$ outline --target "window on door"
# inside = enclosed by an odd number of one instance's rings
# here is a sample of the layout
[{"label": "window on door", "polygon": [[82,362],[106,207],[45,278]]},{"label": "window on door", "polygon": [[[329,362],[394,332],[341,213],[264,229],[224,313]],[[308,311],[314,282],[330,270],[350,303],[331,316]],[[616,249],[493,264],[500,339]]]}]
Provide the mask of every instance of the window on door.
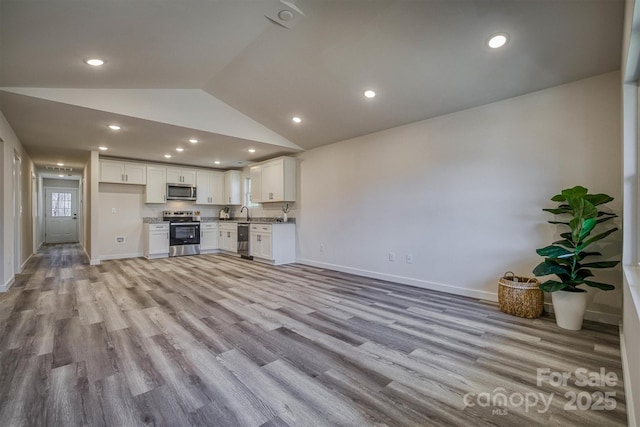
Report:
[{"label": "window on door", "polygon": [[51,216],[56,217],[72,217],[71,208],[71,192],[51,192]]}]

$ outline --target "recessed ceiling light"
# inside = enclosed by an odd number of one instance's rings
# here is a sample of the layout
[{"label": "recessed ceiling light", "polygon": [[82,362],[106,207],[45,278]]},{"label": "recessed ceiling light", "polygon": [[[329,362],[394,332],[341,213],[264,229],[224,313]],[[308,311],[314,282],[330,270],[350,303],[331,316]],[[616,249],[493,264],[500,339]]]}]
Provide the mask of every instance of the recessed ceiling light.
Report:
[{"label": "recessed ceiling light", "polygon": [[371,90],[365,90],[363,94],[366,98],[374,98],[376,95],[375,91]]},{"label": "recessed ceiling light", "polygon": [[296,123],[301,123],[302,121],[303,120],[299,117],[297,116],[293,116],[295,117],[292,117],[292,121]]},{"label": "recessed ceiling light", "polygon": [[196,139],[192,138],[193,139],[189,139],[190,144],[191,143],[195,143],[193,144],[200,142]]},{"label": "recessed ceiling light", "polygon": [[87,64],[96,67],[103,65],[105,62],[106,61],[96,58],[91,58],[93,59],[88,59],[84,61]]},{"label": "recessed ceiling light", "polygon": [[99,150],[104,151],[108,150],[108,148],[104,146],[100,146],[99,148],[98,146]]},{"label": "recessed ceiling light", "polygon": [[487,42],[487,45],[491,48],[495,49],[499,48],[503,46],[508,42],[509,38],[508,39],[508,34],[504,33],[498,33],[493,35],[492,35]]},{"label": "recessed ceiling light", "polygon": [[64,163],[57,163],[57,166],[64,166]]},{"label": "recessed ceiling light", "polygon": [[214,164],[218,165],[218,164],[222,163],[221,162],[217,160],[213,162],[215,163]]},{"label": "recessed ceiling light", "polygon": [[257,151],[255,149],[251,148],[247,150],[249,151],[247,152],[254,153]]},{"label": "recessed ceiling light", "polygon": [[177,146],[176,151],[181,152],[185,151],[184,150],[184,148],[178,147]]},{"label": "recessed ceiling light", "polygon": [[64,175],[63,174],[59,174],[58,177],[64,177]]},{"label": "recessed ceiling light", "polygon": [[173,157],[169,154],[165,154],[164,157],[166,158],[170,158]]},{"label": "recessed ceiling light", "polygon": [[113,125],[108,125],[108,127],[112,130],[120,130],[121,128],[120,126],[116,125],[111,124]]}]

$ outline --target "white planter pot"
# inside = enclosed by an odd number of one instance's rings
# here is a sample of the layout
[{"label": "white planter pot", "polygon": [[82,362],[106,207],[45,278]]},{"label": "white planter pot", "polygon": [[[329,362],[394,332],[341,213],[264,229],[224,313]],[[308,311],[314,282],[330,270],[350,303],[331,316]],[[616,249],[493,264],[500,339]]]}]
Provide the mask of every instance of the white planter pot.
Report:
[{"label": "white planter pot", "polygon": [[574,292],[558,291],[551,294],[554,311],[556,318],[556,322],[559,327],[570,330],[581,330],[585,311],[586,310],[588,292]]}]

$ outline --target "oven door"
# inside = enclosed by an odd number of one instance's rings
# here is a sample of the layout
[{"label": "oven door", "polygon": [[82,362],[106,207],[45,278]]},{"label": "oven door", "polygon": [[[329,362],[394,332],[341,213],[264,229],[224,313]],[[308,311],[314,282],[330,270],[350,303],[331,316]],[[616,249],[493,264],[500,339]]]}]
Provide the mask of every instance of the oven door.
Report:
[{"label": "oven door", "polygon": [[170,246],[191,245],[200,245],[200,222],[179,222],[170,224]]}]

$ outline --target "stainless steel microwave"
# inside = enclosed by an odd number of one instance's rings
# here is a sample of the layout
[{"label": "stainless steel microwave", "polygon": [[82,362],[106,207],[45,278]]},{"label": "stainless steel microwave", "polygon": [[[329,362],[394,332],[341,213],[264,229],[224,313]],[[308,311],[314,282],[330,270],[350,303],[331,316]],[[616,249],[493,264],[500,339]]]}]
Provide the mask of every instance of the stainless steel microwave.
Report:
[{"label": "stainless steel microwave", "polygon": [[184,200],[195,201],[197,193],[196,190],[196,186],[191,184],[175,183],[167,183],[167,200]]}]

